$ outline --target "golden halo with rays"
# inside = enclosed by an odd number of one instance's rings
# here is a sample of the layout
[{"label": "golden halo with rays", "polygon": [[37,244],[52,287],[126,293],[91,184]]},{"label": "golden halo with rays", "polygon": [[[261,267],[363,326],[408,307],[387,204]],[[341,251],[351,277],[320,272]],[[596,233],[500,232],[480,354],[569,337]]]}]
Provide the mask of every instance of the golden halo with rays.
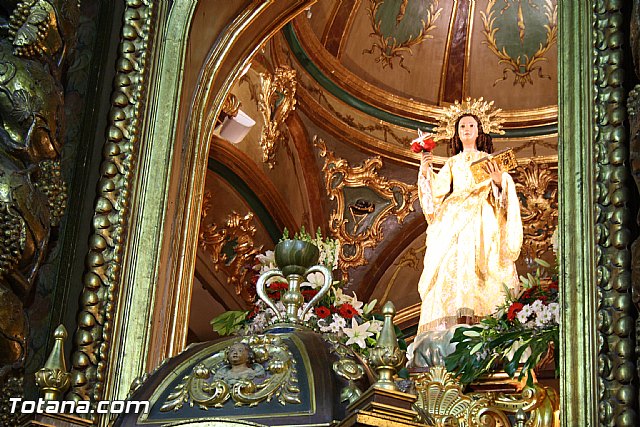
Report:
[{"label": "golden halo with rays", "polygon": [[479,118],[483,129],[485,133],[503,134],[502,125],[504,118],[500,117],[501,109],[497,108],[493,108],[494,101],[487,102],[481,97],[472,101],[469,97],[461,103],[457,101],[449,107],[445,109],[437,125],[433,130],[434,140],[438,141],[447,139],[450,140],[455,135],[455,126],[458,119],[465,114],[472,114]]}]

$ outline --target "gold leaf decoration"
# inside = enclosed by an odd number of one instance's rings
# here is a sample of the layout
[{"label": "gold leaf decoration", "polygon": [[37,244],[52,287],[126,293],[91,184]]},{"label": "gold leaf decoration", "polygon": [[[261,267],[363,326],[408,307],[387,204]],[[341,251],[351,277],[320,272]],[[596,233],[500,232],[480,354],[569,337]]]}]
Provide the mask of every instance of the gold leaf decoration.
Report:
[{"label": "gold leaf decoration", "polygon": [[[393,36],[387,36],[381,31],[382,20],[377,20],[376,16],[379,8],[384,2],[384,0],[369,0],[368,14],[370,18],[372,27],[372,32],[370,36],[376,38],[370,49],[364,49],[362,53],[373,54],[378,51],[379,55],[374,62],[382,64],[383,70],[387,66],[393,70],[394,60],[399,59],[398,65],[409,73],[410,71],[404,64],[404,54],[413,54],[411,48],[421,43],[428,38],[434,38],[428,33],[435,28],[434,24],[441,14],[442,10],[439,6],[439,0],[433,1],[425,12],[425,16],[421,19],[422,27],[419,33],[411,36],[405,41],[399,41]],[[400,23],[405,17],[408,1],[402,0],[398,13],[395,20],[396,25]]]},{"label": "gold leaf decoration", "polygon": [[288,136],[284,123],[290,113],[295,109],[296,101],[296,71],[287,66],[277,67],[273,75],[267,73],[260,74],[261,84],[261,90],[258,97],[258,109],[262,115],[263,121],[263,126],[260,139],[260,145],[263,151],[263,162],[267,164],[272,169],[276,163],[274,158],[278,143],[283,143]]},{"label": "gold leaf decoration", "polygon": [[540,258],[552,248],[551,238],[557,226],[558,215],[557,174],[552,171],[549,164],[539,163],[532,160],[526,165],[517,167],[514,174],[517,192],[522,195],[521,212],[524,236],[523,252],[529,259]]},{"label": "gold leaf decoration", "polygon": [[[203,410],[222,407],[230,398],[236,406],[256,406],[261,403],[276,398],[281,405],[301,403],[299,392],[296,362],[286,343],[279,336],[269,335],[247,337],[210,356],[193,368],[182,380],[167,397],[159,411],[165,412],[178,410],[187,403],[192,406],[196,405]],[[238,345],[243,345],[251,356],[243,373],[237,374],[233,372],[234,362],[230,360],[227,350]]]},{"label": "gold leaf decoration", "polygon": [[[514,85],[519,84],[524,87],[526,83],[533,84],[532,74],[537,71],[539,78],[552,78],[548,75],[543,74],[540,62],[548,60],[543,56],[557,40],[557,6],[550,0],[544,0],[544,13],[548,23],[544,27],[546,34],[546,39],[531,56],[525,55],[512,58],[507,52],[505,47],[499,49],[496,34],[500,29],[494,25],[497,18],[494,8],[498,0],[490,0],[485,11],[480,11],[484,27],[483,32],[486,39],[483,43],[499,58],[498,64],[504,64],[503,77],[495,80],[494,86],[499,82],[507,79],[510,71],[514,76]],[[518,1],[517,26],[519,30],[518,35],[523,43],[525,30],[524,18],[522,12],[521,0]],[[504,2],[508,4],[499,14],[511,6],[511,2]]]},{"label": "gold leaf decoration", "polygon": [[228,284],[233,287],[237,295],[241,295],[247,303],[252,303],[255,299],[255,292],[252,287],[248,285],[250,276],[254,272],[246,266],[252,262],[253,257],[261,252],[262,246],[256,248],[254,241],[256,228],[253,224],[253,213],[250,212],[243,216],[235,212],[231,213],[228,217],[224,229],[215,224],[204,225],[211,205],[212,194],[208,191],[204,197],[200,231],[199,236],[199,245],[210,255],[215,271],[223,271],[227,276]]},{"label": "gold leaf decoration", "polygon": [[[314,145],[319,148],[321,157],[325,158],[323,169],[326,189],[330,199],[337,201],[337,208],[331,212],[329,222],[331,231],[338,239],[341,245],[339,257],[342,272],[346,275],[348,268],[366,265],[365,252],[366,248],[374,248],[383,238],[382,225],[389,216],[394,216],[400,224],[410,212],[414,211],[413,204],[417,197],[417,186],[378,176],[382,163],[381,157],[367,158],[362,166],[351,167],[347,160],[336,157],[333,152],[328,151],[323,140],[315,136]],[[383,202],[377,207],[371,201],[360,199],[351,202],[344,193],[351,190],[366,191]]]}]

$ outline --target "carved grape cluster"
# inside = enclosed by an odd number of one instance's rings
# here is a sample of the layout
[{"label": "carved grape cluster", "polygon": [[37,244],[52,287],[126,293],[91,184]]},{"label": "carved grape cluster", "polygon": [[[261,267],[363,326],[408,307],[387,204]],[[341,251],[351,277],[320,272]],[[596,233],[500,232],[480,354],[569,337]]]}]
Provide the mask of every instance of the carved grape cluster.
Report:
[{"label": "carved grape cluster", "polygon": [[40,169],[35,185],[35,187],[47,197],[50,214],[51,226],[58,226],[66,208],[67,200],[67,188],[62,176],[60,161],[45,160],[39,163]]},{"label": "carved grape cluster", "polygon": [[23,246],[22,242],[25,231],[26,231],[25,224],[21,217],[12,209],[10,204],[4,203],[0,203],[0,277],[4,276],[15,268],[19,261]]}]

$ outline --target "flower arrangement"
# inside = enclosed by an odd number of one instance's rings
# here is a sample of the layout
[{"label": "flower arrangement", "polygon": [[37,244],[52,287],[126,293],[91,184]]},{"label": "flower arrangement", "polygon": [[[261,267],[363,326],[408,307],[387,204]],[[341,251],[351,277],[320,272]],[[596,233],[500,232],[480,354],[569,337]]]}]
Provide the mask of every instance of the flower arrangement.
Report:
[{"label": "flower arrangement", "polygon": [[528,385],[534,382],[532,372],[544,356],[551,351],[556,362],[556,377],[558,373],[558,362],[559,320],[558,285],[557,276],[547,276],[544,269],[550,265],[542,260],[536,259],[537,267],[535,273],[520,277],[522,289],[516,296],[505,287],[506,296],[505,303],[493,314],[485,317],[477,324],[470,327],[461,327],[456,330],[451,342],[456,345],[455,351],[445,358],[446,370],[457,373],[461,382],[465,384],[471,383],[482,374],[502,368],[510,377],[514,377],[520,367],[519,380],[526,376]]},{"label": "flower arrangement", "polygon": [[[372,311],[377,302],[375,299],[367,304],[359,300],[355,294],[349,295],[344,289],[346,284],[340,280],[334,280],[330,290],[317,304],[307,312],[302,320],[305,326],[320,333],[328,334],[361,355],[367,356],[370,349],[374,347],[383,324],[382,317],[373,315]],[[263,301],[258,300],[250,311],[228,311],[210,321],[213,329],[221,335],[237,333],[245,335],[262,333],[278,322],[278,317]],[[319,262],[331,271],[338,269],[339,242],[332,238],[322,238],[319,228],[314,238],[303,229],[292,238],[309,242],[317,246],[320,253]],[[309,273],[300,286],[300,291],[306,304],[317,294],[325,279],[321,272]],[[281,313],[285,311],[285,306],[279,299],[288,288],[288,284],[283,278],[275,277],[266,283],[266,292]],[[277,268],[274,251],[268,251],[256,256],[256,261],[253,267],[255,273],[251,283],[255,286],[260,275],[270,270]],[[290,238],[286,228],[281,241]],[[299,313],[303,313],[301,307]]]},{"label": "flower arrangement", "polygon": [[418,129],[418,137],[411,141],[411,150],[415,153],[420,153],[426,151],[431,152],[435,148],[436,144],[430,133],[422,133],[422,131]]}]

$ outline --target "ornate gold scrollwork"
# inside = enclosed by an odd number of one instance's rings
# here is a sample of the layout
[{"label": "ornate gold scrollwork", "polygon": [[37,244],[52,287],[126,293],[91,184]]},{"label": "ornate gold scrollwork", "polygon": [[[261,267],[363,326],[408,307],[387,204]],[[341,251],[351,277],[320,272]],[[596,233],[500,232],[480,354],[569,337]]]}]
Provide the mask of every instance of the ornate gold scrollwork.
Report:
[{"label": "ornate gold scrollwork", "polygon": [[[174,389],[160,409],[162,412],[179,410],[187,401],[190,405],[196,404],[202,409],[221,407],[230,399],[234,401],[236,406],[255,406],[262,402],[277,398],[282,405],[300,403],[296,363],[290,350],[280,337],[271,335],[246,337],[222,351],[214,354],[193,368]],[[244,356],[233,355],[234,347],[246,348]]]},{"label": "ornate gold scrollwork", "polygon": [[515,415],[521,412],[528,414],[529,418],[526,425],[540,427],[552,427],[556,425],[556,416],[559,405],[558,395],[553,389],[539,386],[527,387],[520,393],[513,394],[489,392],[464,394],[460,383],[443,367],[432,367],[429,372],[418,376],[415,380],[415,387],[418,397],[416,404],[418,413],[423,417],[428,417],[435,425],[442,426],[450,425],[464,427],[477,427],[490,425],[508,427],[518,425],[519,420],[512,424],[509,415]]},{"label": "ornate gold scrollwork", "polygon": [[[382,160],[378,157],[370,158],[365,161],[363,166],[351,167],[346,160],[336,157],[333,152],[328,151],[324,141],[316,136],[313,141],[320,151],[320,156],[325,158],[323,170],[327,192],[330,199],[337,201],[337,208],[331,212],[329,224],[332,232],[341,243],[340,254],[340,263],[344,275],[348,268],[367,264],[364,255],[365,248],[373,248],[383,239],[382,224],[390,215],[394,215],[400,224],[410,212],[414,211],[413,204],[417,197],[417,187],[412,185],[378,176],[378,172],[382,166]],[[344,194],[348,192],[360,195],[352,197]],[[376,200],[366,200],[367,197]]]},{"label": "ornate gold scrollwork", "polygon": [[549,164],[538,163],[532,160],[527,165],[516,167],[515,174],[516,189],[524,198],[521,205],[521,212],[524,231],[524,239],[523,250],[528,258],[542,258],[543,254],[552,248],[551,238],[556,228],[558,217],[557,194],[557,174],[552,171]]},{"label": "ornate gold scrollwork", "polygon": [[[399,60],[399,66],[409,72],[411,71],[403,64],[404,60],[403,54],[408,52],[412,54],[411,48],[421,43],[428,38],[433,38],[428,33],[435,28],[435,21],[439,18],[442,8],[439,8],[439,1],[435,0],[430,3],[427,9],[425,6],[424,16],[420,16],[421,28],[417,34],[412,34],[405,40],[399,40],[393,35],[384,34],[382,28],[382,20],[377,15],[379,8],[384,5],[384,0],[369,0],[368,14],[370,18],[372,29],[372,33],[369,35],[376,38],[370,49],[363,50],[363,53],[372,54],[377,50],[379,55],[374,62],[381,63],[383,68],[389,67],[393,68],[395,58]],[[395,20],[395,26],[399,25],[406,18],[405,14],[408,1],[403,0]]]},{"label": "ornate gold scrollwork", "polygon": [[215,224],[204,225],[204,221],[210,208],[212,194],[208,191],[204,196],[200,231],[199,236],[199,244],[211,257],[215,271],[222,271],[228,276],[227,281],[234,289],[237,295],[241,295],[246,302],[251,303],[255,300],[255,291],[250,292],[251,287],[247,286],[249,275],[254,272],[246,266],[256,254],[260,253],[262,246],[255,248],[254,243],[256,228],[253,224],[253,213],[249,212],[244,216],[234,212],[228,216],[225,228],[220,228]]},{"label": "ornate gold scrollwork", "polygon": [[[550,0],[545,0],[543,7],[547,23],[543,26],[546,33],[546,40],[538,46],[536,51],[529,55],[523,54],[513,58],[507,51],[505,46],[499,46],[495,34],[501,29],[494,25],[497,18],[495,7],[497,0],[490,0],[485,11],[480,11],[484,27],[483,32],[486,38],[485,44],[499,59],[499,64],[506,64],[503,73],[503,77],[496,80],[494,86],[499,82],[507,79],[507,73],[512,72],[515,76],[514,85],[518,83],[523,87],[528,83],[533,84],[532,75],[534,71],[538,71],[538,76],[550,78],[550,76],[542,74],[542,68],[538,63],[545,60],[544,55],[557,40],[557,5]],[[522,1],[517,2],[518,11],[515,15],[517,20],[516,25],[521,44],[524,44],[524,40],[526,28],[522,8]],[[502,16],[504,11],[512,6],[516,7],[515,2],[505,2],[506,4],[498,15]]]},{"label": "ornate gold scrollwork", "polygon": [[283,143],[288,134],[284,125],[284,123],[289,114],[295,109],[296,101],[296,71],[287,66],[277,67],[273,75],[265,73],[260,75],[261,83],[261,90],[258,97],[258,109],[262,115],[263,119],[263,126],[260,139],[260,144],[263,151],[263,162],[268,164],[270,168],[274,167],[275,162],[274,158],[278,143]]}]

